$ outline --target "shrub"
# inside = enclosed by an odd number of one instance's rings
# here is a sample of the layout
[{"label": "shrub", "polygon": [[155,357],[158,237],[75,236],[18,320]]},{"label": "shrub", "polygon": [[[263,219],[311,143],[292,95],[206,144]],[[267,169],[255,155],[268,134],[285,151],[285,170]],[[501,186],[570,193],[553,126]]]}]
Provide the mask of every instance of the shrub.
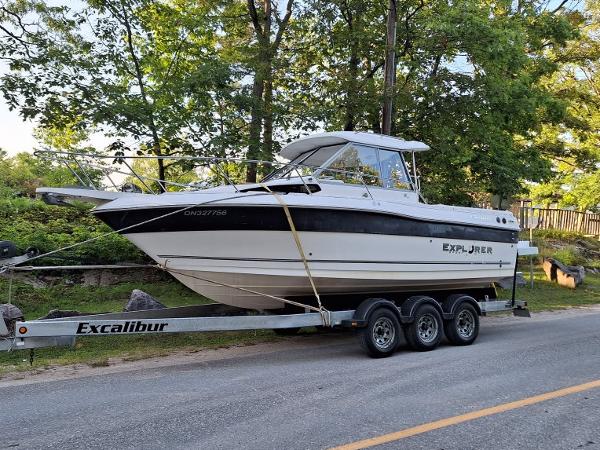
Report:
[{"label": "shrub", "polygon": [[552,258],[557,260],[567,265],[586,265],[586,260],[578,251],[574,246],[567,246],[563,248],[558,250],[557,250],[552,254]]},{"label": "shrub", "polygon": [[[27,247],[36,247],[42,254],[51,251],[96,237],[111,231],[110,228],[91,215],[87,206],[61,207],[47,205],[40,201],[26,198],[0,199],[0,240],[12,240],[22,253]],[[52,255],[46,258],[34,261],[37,264],[108,264],[125,261],[141,263],[147,260],[141,252],[125,238],[117,234],[112,234],[84,245]]]}]

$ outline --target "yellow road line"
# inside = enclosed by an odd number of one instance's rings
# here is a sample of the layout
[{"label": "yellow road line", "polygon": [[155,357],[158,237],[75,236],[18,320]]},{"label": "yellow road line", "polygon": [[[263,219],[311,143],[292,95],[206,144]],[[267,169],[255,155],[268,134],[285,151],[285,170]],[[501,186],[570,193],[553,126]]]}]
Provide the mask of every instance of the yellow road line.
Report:
[{"label": "yellow road line", "polygon": [[372,438],[354,442],[331,449],[332,450],[349,450],[362,449],[395,441],[420,434],[480,418],[520,408],[553,399],[585,391],[596,388],[600,388],[600,380],[595,380],[590,382],[554,391],[512,402],[499,405],[493,407],[487,408],[461,415],[451,417],[405,429],[400,431]]}]

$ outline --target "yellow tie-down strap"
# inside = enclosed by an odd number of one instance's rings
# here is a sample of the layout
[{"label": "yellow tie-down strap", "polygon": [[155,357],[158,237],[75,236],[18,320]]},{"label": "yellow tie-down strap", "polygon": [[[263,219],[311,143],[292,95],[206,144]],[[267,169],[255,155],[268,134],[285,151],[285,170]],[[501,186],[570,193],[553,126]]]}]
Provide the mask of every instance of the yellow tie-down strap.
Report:
[{"label": "yellow tie-down strap", "polygon": [[300,238],[292,218],[289,208],[281,196],[273,191],[266,185],[262,183],[258,184],[274,196],[283,209],[287,219],[288,223],[299,253],[303,262],[305,270],[312,288],[313,292],[318,303],[320,313],[321,313],[325,325],[331,324],[329,311],[322,306],[321,300],[312,276],[309,265],[302,246]]}]

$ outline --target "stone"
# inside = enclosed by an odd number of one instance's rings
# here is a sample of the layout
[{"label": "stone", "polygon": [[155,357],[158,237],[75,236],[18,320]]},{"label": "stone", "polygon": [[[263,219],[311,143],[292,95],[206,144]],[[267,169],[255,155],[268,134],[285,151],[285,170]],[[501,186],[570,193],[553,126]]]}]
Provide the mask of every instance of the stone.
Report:
[{"label": "stone", "polygon": [[130,299],[127,304],[124,311],[133,311],[150,310],[163,309],[167,307],[161,303],[156,299],[150,295],[138,289],[134,289],[131,294]]},{"label": "stone", "polygon": [[[512,289],[513,281],[513,277],[506,277],[496,282],[496,283],[500,288],[505,289]],[[522,287],[527,285],[527,282],[524,277],[522,272],[517,272],[516,281],[517,288],[518,287]]]},{"label": "stone", "polygon": [[564,264],[557,260],[549,258],[544,260],[543,269],[549,281],[556,281],[559,285],[573,289],[583,283],[585,276],[585,268],[582,266],[569,266]]},{"label": "stone", "polygon": [[0,304],[0,312],[3,318],[5,323],[8,330],[8,335],[13,335],[14,331],[14,325],[16,321],[25,319],[23,313],[19,308],[14,305],[10,304]]},{"label": "stone", "polygon": [[37,320],[54,319],[68,317],[73,317],[77,316],[86,315],[90,313],[82,313],[78,311],[74,310],[65,310],[53,309],[46,315]]}]

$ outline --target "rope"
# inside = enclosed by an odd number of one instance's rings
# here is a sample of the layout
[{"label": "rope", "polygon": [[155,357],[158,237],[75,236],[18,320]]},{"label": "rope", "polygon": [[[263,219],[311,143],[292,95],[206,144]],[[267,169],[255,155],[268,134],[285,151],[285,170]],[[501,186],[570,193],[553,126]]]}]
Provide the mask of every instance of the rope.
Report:
[{"label": "rope", "polygon": [[66,265],[44,266],[20,266],[11,268],[11,271],[17,272],[21,272],[25,271],[29,272],[34,271],[57,270],[102,270],[106,269],[109,270],[128,269],[157,268],[156,264],[99,264],[95,265]]},{"label": "rope", "polygon": [[217,286],[230,288],[244,292],[267,297],[272,299],[278,301],[295,306],[311,310],[317,312],[321,313],[320,309],[313,306],[304,304],[280,297],[256,291],[238,286],[231,285],[223,282],[219,282],[198,276],[199,275],[193,275],[168,268],[167,267],[166,262],[165,265],[159,267],[168,272],[184,276],[213,284]]},{"label": "rope", "polygon": [[330,312],[323,307],[320,297],[313,279],[305,253],[298,233],[294,223],[289,209],[287,205],[280,195],[274,192],[266,185],[262,183],[259,183],[264,189],[273,195],[282,207],[285,213],[288,223],[299,253],[302,259],[305,270],[311,286],[319,307],[319,311],[322,315],[323,321],[326,326],[330,324]]}]

